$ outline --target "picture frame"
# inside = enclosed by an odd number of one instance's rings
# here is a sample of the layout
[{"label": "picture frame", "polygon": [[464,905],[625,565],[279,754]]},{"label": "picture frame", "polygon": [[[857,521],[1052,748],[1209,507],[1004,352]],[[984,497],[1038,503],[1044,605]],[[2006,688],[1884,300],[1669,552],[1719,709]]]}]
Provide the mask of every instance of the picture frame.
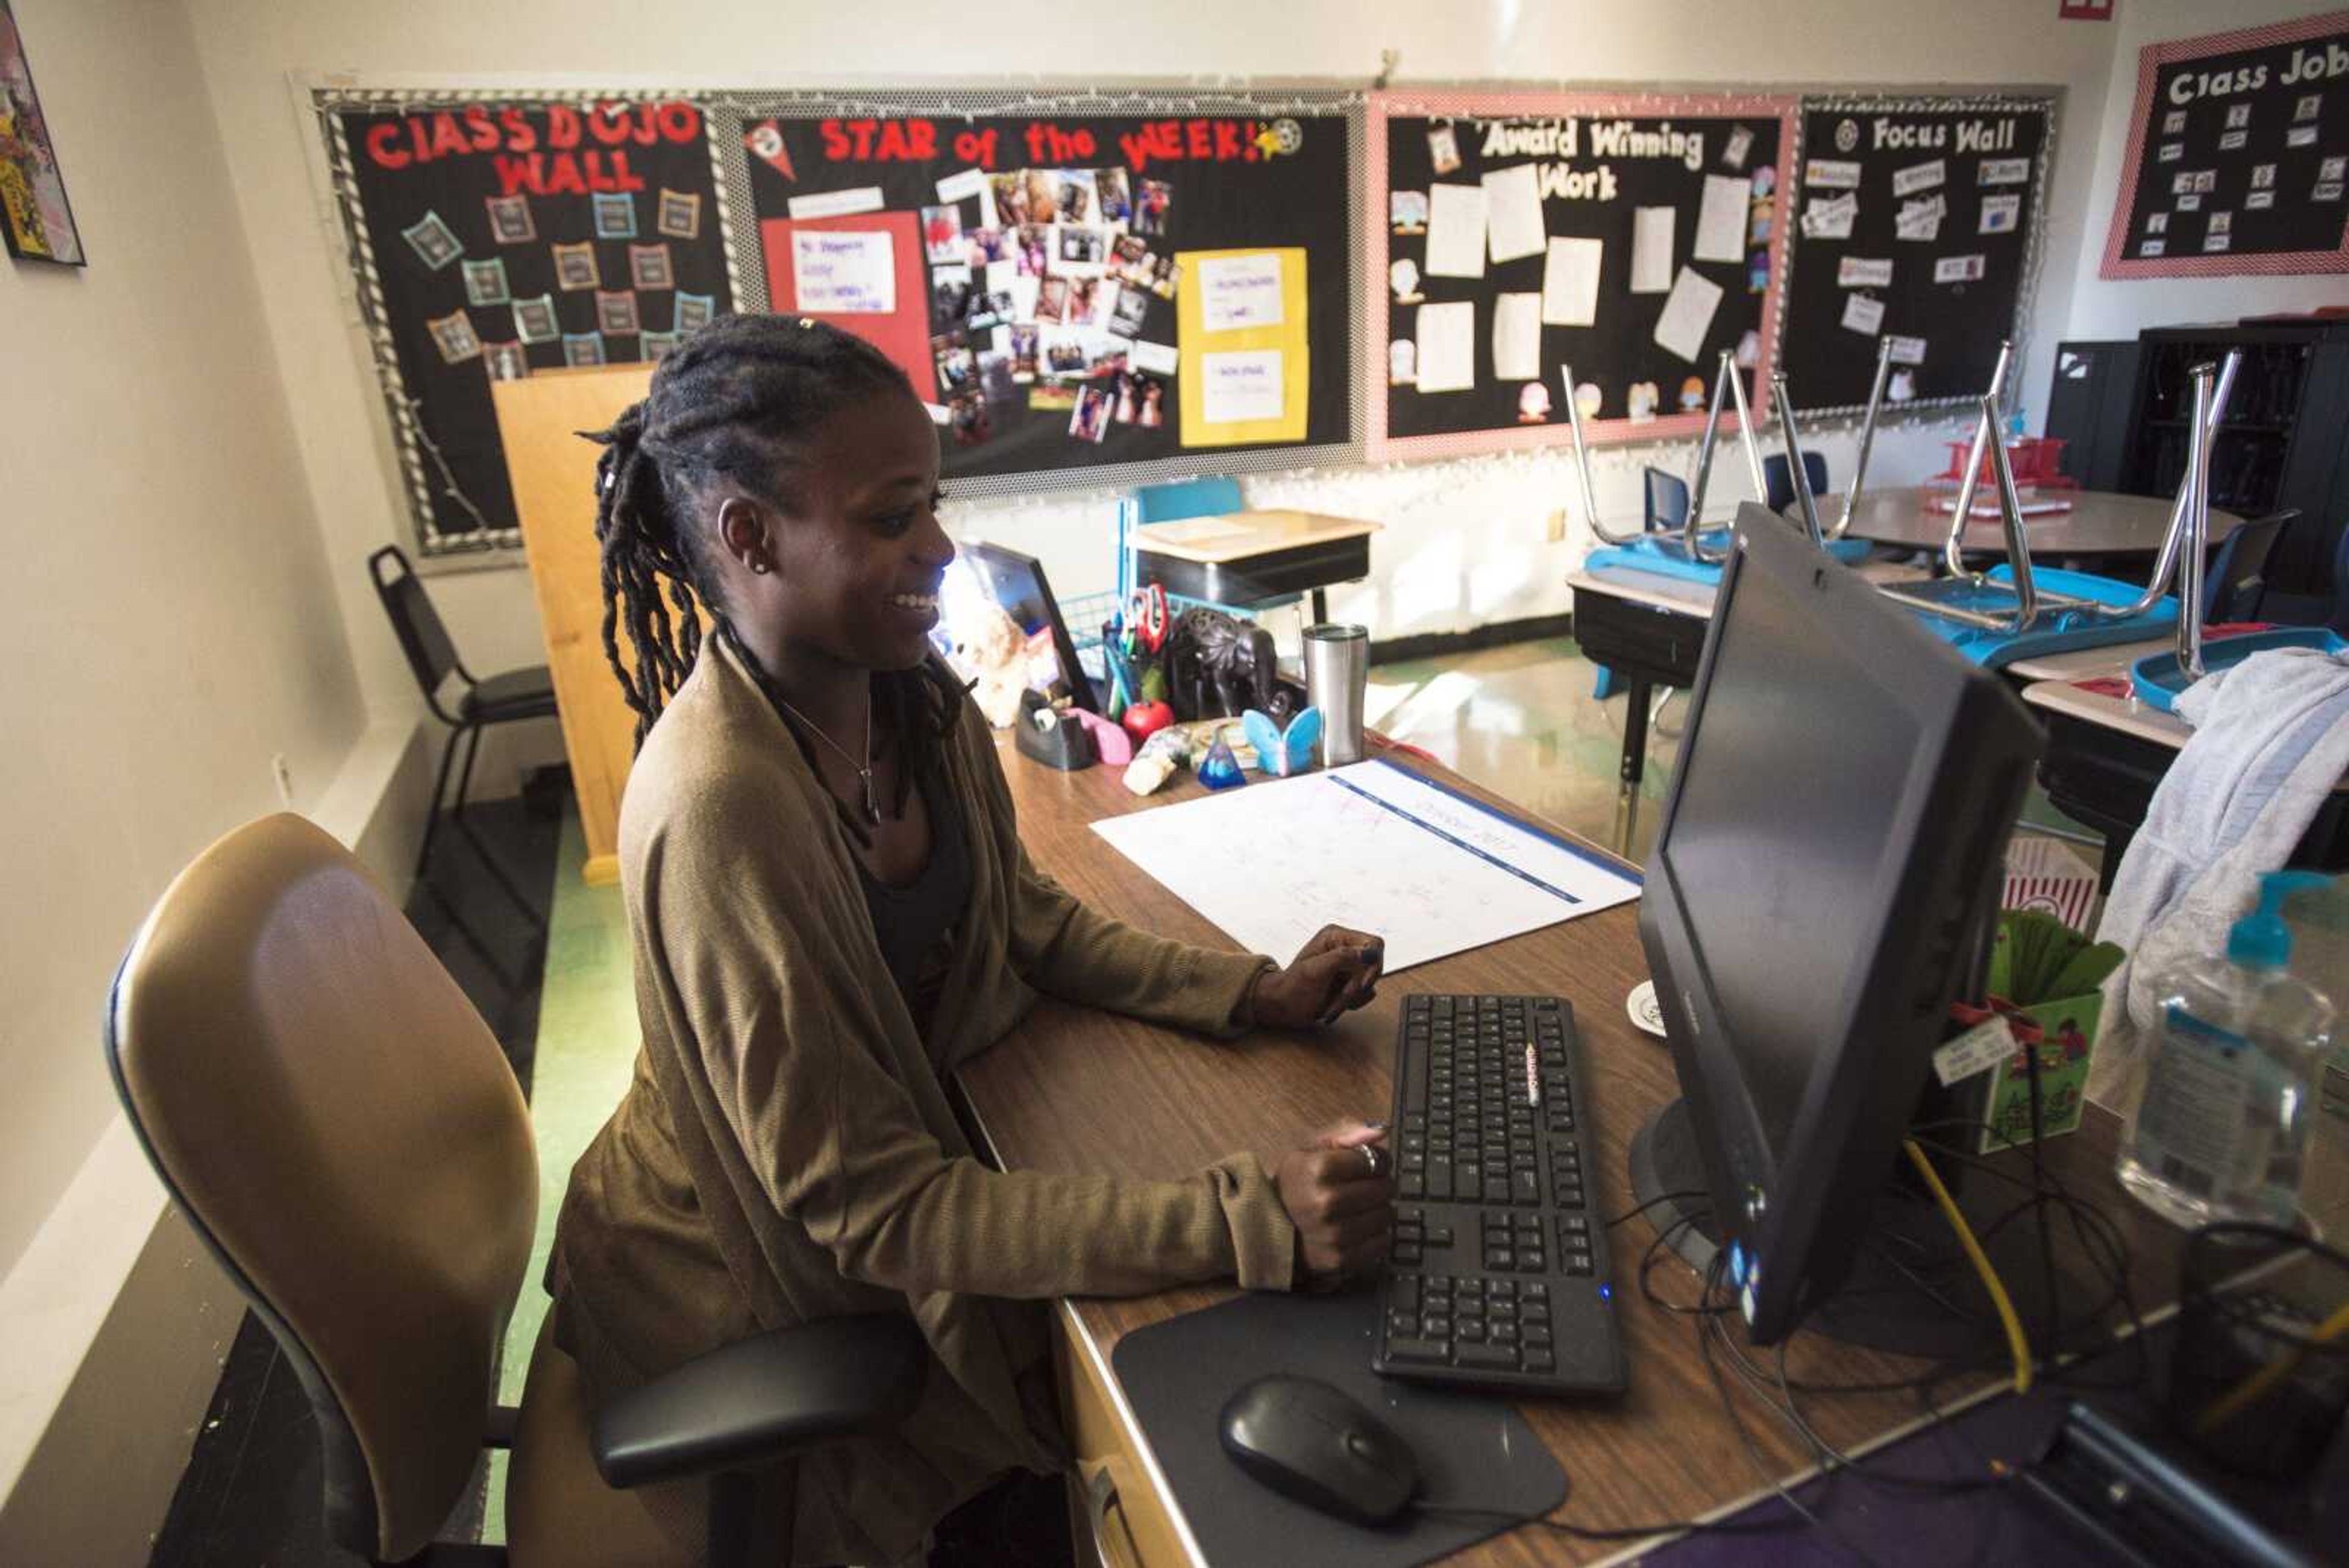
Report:
[{"label": "picture frame", "polygon": [[87,263],[47,122],[41,109],[22,37],[7,0],[0,0],[0,235],[11,258],[78,267]]}]

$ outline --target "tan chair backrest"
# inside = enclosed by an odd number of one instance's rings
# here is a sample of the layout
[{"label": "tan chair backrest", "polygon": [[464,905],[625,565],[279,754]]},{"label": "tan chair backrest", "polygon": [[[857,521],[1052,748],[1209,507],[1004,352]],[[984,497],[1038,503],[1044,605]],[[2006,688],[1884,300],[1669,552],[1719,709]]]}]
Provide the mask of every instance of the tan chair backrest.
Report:
[{"label": "tan chair backrest", "polygon": [[328,1526],[343,1546],[379,1561],[405,1560],[431,1540],[473,1473],[493,1397],[497,1345],[530,1253],[537,1194],[536,1161],[525,1104],[495,1038],[419,935],[357,860],[302,817],[280,814],[235,830],[201,855],[163,894],[128,951],[110,998],[106,1035],[118,1088],[160,1176],[278,1338],[317,1411],[325,1451]]}]

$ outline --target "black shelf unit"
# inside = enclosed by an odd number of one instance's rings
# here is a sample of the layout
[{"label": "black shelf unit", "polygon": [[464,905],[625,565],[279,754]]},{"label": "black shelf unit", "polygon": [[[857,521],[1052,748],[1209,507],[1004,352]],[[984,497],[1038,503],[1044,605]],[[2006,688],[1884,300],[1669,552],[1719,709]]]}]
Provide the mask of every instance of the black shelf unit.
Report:
[{"label": "black shelf unit", "polygon": [[2334,545],[2349,512],[2349,321],[2310,320],[2148,328],[2134,340],[2059,344],[2045,432],[2067,441],[2064,469],[2086,488],[2154,496],[2174,494],[2183,474],[2190,415],[2190,367],[2240,348],[2244,360],[2212,453],[2211,504],[2251,517],[2294,508],[2301,515],[2279,538],[2268,567],[2269,582],[2282,592],[2326,593]]}]

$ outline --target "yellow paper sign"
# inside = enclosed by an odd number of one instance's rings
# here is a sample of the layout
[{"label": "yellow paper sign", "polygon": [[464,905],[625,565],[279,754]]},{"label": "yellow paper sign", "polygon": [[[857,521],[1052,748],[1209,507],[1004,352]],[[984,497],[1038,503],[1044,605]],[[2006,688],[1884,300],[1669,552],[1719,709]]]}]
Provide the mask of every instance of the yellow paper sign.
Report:
[{"label": "yellow paper sign", "polygon": [[1307,313],[1306,252],[1301,246],[1177,253],[1180,281],[1177,296],[1181,441],[1185,448],[1301,440],[1306,434],[1309,371]]}]

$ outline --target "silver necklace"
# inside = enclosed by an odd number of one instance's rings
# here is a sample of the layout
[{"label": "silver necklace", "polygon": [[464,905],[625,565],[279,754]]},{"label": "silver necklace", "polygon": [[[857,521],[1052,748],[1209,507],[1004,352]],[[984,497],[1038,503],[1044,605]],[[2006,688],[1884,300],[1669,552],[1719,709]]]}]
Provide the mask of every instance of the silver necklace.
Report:
[{"label": "silver necklace", "polygon": [[857,773],[861,785],[863,816],[868,826],[878,827],[883,820],[877,804],[871,755],[872,721],[872,700],[869,678],[866,683],[866,707],[864,729],[864,755],[862,761],[833,741],[824,731],[771,688],[769,692],[776,702],[851,764]]}]

